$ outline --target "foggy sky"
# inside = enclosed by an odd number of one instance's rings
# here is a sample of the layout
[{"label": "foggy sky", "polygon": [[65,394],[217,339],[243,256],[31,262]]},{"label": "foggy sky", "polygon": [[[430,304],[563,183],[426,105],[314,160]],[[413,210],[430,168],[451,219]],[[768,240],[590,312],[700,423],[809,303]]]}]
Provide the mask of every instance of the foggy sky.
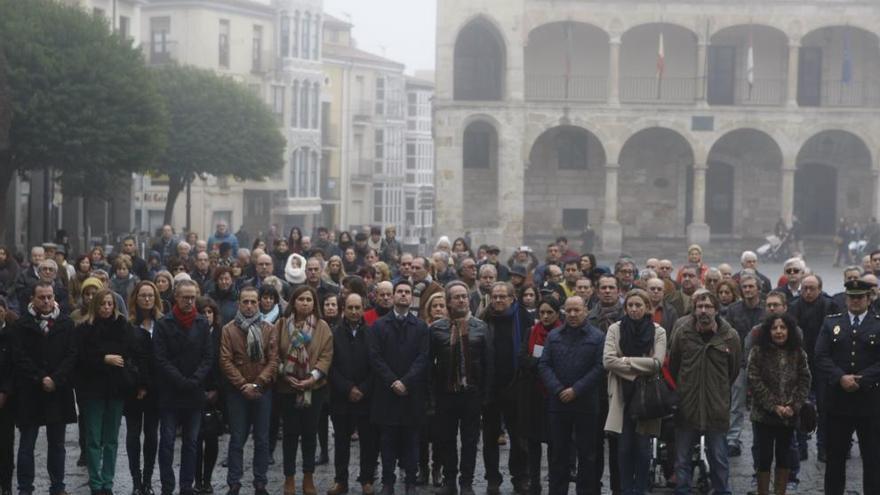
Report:
[{"label": "foggy sky", "polygon": [[324,0],[324,10],[330,14],[350,22],[354,25],[353,35],[358,43],[358,48],[404,63],[407,73],[411,74],[416,70],[434,70],[435,21],[436,17],[436,0]]}]

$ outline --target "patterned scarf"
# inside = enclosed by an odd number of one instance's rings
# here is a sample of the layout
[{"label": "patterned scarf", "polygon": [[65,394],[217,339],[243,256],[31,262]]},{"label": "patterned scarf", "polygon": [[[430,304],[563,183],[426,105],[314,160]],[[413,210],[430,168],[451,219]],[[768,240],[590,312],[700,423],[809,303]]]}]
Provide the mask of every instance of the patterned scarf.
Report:
[{"label": "patterned scarf", "polygon": [[[310,316],[301,323],[301,328],[298,328],[294,317],[289,318],[285,329],[290,342],[285,360],[281,365],[283,374],[301,380],[307,379],[310,375],[309,353],[307,348],[311,341],[316,324],[315,316]],[[296,403],[296,408],[305,408],[311,406],[311,391],[307,390],[297,394]]]},{"label": "patterned scarf", "polygon": [[265,313],[260,312],[261,319],[266,322],[272,324],[276,323],[280,315],[280,305],[276,303],[269,312]]},{"label": "patterned scarf", "polygon": [[259,312],[252,317],[248,318],[238,311],[234,319],[235,323],[241,330],[247,334],[247,354],[252,362],[262,362],[264,356],[262,334],[262,325],[261,316]]},{"label": "patterned scarf", "polygon": [[469,350],[469,326],[470,312],[463,318],[450,321],[450,345],[449,349],[450,355],[449,378],[448,376],[447,390],[451,392],[460,392],[466,390],[469,386],[468,378],[470,373],[471,361]]},{"label": "patterned scarf", "polygon": [[38,320],[41,329],[44,334],[47,334],[55,320],[60,316],[60,306],[55,302],[52,312],[45,314],[38,314],[32,303],[28,305],[28,311],[34,318]]}]

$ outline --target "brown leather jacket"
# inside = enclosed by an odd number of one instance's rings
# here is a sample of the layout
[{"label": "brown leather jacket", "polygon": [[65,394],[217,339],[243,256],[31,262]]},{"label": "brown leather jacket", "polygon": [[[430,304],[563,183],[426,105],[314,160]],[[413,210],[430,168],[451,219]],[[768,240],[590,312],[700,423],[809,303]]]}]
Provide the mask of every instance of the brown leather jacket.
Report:
[{"label": "brown leather jacket", "polygon": [[232,321],[223,327],[222,331],[219,362],[222,372],[232,386],[237,389],[247,383],[255,383],[265,390],[273,383],[278,367],[278,335],[277,328],[273,325],[266,323],[262,325],[263,352],[264,358],[258,362],[251,362],[247,352],[247,333]]}]

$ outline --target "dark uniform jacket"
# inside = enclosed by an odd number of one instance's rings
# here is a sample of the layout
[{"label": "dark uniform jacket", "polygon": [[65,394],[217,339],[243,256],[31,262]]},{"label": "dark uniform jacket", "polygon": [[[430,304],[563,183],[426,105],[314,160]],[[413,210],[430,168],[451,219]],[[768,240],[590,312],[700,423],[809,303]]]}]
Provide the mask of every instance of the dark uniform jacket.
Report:
[{"label": "dark uniform jacket", "polygon": [[[853,329],[849,313],[828,315],[821,329],[816,343],[815,356],[817,371],[825,382],[827,392],[825,401],[829,413],[847,416],[871,416],[880,414],[880,316],[866,311],[864,321],[860,322],[858,328]],[[862,375],[858,381],[859,389],[853,392],[845,392],[840,384],[840,378],[846,374]]]},{"label": "dark uniform jacket", "polygon": [[[491,388],[491,381],[494,374],[494,355],[493,338],[489,328],[483,321],[473,317],[468,317],[467,351],[469,363],[467,380],[468,388],[463,392],[477,392],[484,401],[488,400],[488,395]],[[449,319],[442,319],[433,323],[430,328],[431,336],[431,346],[433,366],[432,383],[433,393],[438,397],[456,392],[449,389],[449,381],[453,371],[451,367],[452,351],[450,344],[451,338],[451,323]]]},{"label": "dark uniform jacket", "polygon": [[204,392],[218,372],[215,344],[216,338],[212,338],[208,320],[202,315],[197,316],[190,329],[184,329],[175,319],[172,312],[156,322],[153,335],[153,350],[156,367],[156,380],[160,407],[185,409],[202,407],[204,403]]},{"label": "dark uniform jacket", "polygon": [[[409,313],[401,320],[396,319],[396,314],[393,310],[376,322],[368,333],[368,339],[370,362],[374,376],[373,399],[371,405],[371,417],[373,422],[379,425],[398,426],[415,426],[421,424],[425,416],[428,368],[430,364],[430,335],[426,324]],[[391,389],[391,385],[399,379],[407,388],[408,395],[399,396]]]},{"label": "dark uniform jacket", "polygon": [[[334,360],[329,372],[330,390],[330,409],[332,414],[349,414],[368,415],[370,411],[370,404],[372,400],[374,381],[374,375],[370,365],[367,333],[373,330],[362,320],[357,326],[357,331],[352,336],[352,328],[344,318],[333,330],[333,352]],[[351,389],[356,386],[364,395],[358,402],[349,402],[349,394]]]},{"label": "dark uniform jacket", "polygon": [[[21,426],[43,425],[57,423],[75,423],[77,419],[74,401],[73,385],[77,356],[77,341],[73,321],[62,314],[51,324],[48,333],[44,333],[35,317],[27,312],[16,321],[11,332],[13,360],[13,390],[16,425]],[[41,380],[47,376],[52,379],[56,387],[53,392],[44,392]]]}]

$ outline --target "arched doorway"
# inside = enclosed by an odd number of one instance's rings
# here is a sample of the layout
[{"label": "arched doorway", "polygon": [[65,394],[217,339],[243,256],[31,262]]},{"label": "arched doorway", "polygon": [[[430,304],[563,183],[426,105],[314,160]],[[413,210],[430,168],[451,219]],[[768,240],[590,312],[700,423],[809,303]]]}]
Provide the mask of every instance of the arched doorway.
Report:
[{"label": "arched doorway", "polygon": [[548,129],[533,143],[524,177],[524,236],[527,243],[543,243],[561,235],[576,237],[582,233],[587,224],[595,226],[602,221],[606,155],[602,144],[594,134],[580,127],[564,125]]},{"label": "arched doorway", "polygon": [[562,100],[585,101],[604,101],[607,97],[607,81],[609,65],[608,35],[601,29],[588,24],[573,22],[556,22],[537,27],[529,33],[528,44],[524,47],[525,91],[526,99],[538,101],[555,101]]},{"label": "arched doorway", "polygon": [[454,55],[454,100],[496,101],[504,99],[504,80],[506,72],[506,52],[502,36],[490,22],[482,18],[477,18],[464,27],[460,32],[456,41]]},{"label": "arched doorway", "polygon": [[688,171],[694,164],[693,150],[686,138],[677,132],[666,128],[654,127],[639,131],[628,139],[621,150],[619,161],[619,221],[623,228],[624,237],[681,237],[685,232],[691,192],[688,183]]},{"label": "arched doorway", "polygon": [[[784,32],[772,27],[752,24],[731,26],[712,34],[708,55],[708,67],[707,98],[710,105],[778,105],[784,103],[787,89],[788,41]],[[749,60],[750,48],[752,56],[750,65]]]},{"label": "arched doorway", "polygon": [[794,210],[806,234],[832,234],[836,231],[837,179],[837,171],[834,166],[818,163],[805,163],[797,170],[795,176],[795,197]]},{"label": "arched doorway", "polygon": [[712,234],[730,234],[745,237],[762,237],[772,230],[782,211],[780,189],[783,158],[781,148],[771,136],[760,130],[744,128],[727,132],[714,143],[708,156],[708,167],[706,181],[706,199],[705,204],[706,220]]},{"label": "arched doorway", "polygon": [[484,120],[475,120],[466,127],[463,135],[462,150],[463,180],[463,227],[475,231],[498,226],[498,133],[494,125]]},{"label": "arched doorway", "polygon": [[838,25],[821,27],[810,32],[802,38],[799,56],[797,101],[800,106],[876,107],[880,105],[880,94],[876,82],[880,77],[880,41],[875,33],[853,26]]},{"label": "arched doorway", "polygon": [[[677,25],[664,23],[651,23],[633,27],[624,33],[621,39],[620,66],[620,99],[624,102],[647,102],[692,103],[697,98],[697,35],[693,31]],[[664,45],[664,61],[662,75],[658,69],[657,59],[661,37]]]},{"label": "arched doorway", "polygon": [[819,133],[807,140],[798,153],[795,177],[795,191],[794,212],[800,221],[806,234],[834,235],[836,226],[836,220],[843,217],[864,225],[872,215],[875,192],[874,188],[875,180],[872,168],[872,157],[868,147],[861,138],[849,132],[841,130],[827,130]]}]

